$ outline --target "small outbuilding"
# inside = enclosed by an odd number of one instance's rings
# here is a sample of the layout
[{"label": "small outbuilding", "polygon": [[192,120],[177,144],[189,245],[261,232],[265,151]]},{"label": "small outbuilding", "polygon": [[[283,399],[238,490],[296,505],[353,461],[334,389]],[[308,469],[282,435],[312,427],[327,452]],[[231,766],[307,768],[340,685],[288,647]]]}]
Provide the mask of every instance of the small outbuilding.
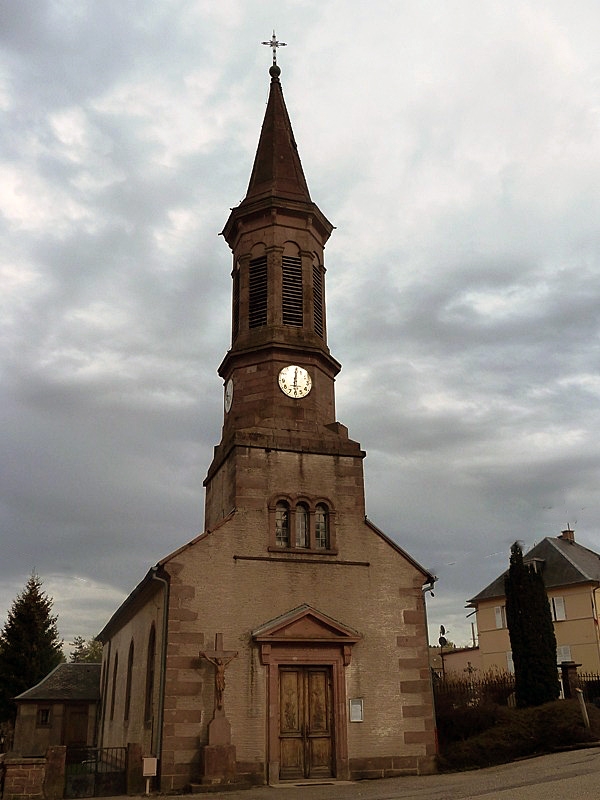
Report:
[{"label": "small outbuilding", "polygon": [[95,746],[97,713],[100,697],[100,679],[101,663],[78,663],[60,664],[39,683],[16,697],[17,711],[14,734],[13,751],[22,755],[42,757],[50,746],[58,745],[77,746]]}]

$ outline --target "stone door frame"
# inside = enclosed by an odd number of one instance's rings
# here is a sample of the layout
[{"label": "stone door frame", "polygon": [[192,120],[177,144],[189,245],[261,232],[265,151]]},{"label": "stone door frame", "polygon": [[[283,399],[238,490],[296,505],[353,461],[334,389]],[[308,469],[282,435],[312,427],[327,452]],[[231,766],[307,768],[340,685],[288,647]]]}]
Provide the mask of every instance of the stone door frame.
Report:
[{"label": "stone door frame", "polygon": [[279,666],[326,667],[331,669],[332,685],[332,734],[333,738],[332,757],[334,777],[340,780],[349,780],[348,739],[348,724],[345,671],[351,660],[352,646],[362,638],[357,632],[307,606],[303,606],[253,631],[253,638],[259,647],[261,663],[267,668],[267,777],[269,784],[278,783],[280,767],[279,710]]}]

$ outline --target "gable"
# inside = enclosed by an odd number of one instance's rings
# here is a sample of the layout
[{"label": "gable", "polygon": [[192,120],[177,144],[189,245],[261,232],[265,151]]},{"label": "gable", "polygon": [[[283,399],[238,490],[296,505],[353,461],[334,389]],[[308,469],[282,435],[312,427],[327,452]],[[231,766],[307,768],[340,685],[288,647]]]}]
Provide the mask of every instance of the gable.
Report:
[{"label": "gable", "polygon": [[311,607],[305,604],[265,623],[252,632],[252,637],[255,641],[264,643],[303,642],[349,644],[353,644],[363,638],[358,632]]}]

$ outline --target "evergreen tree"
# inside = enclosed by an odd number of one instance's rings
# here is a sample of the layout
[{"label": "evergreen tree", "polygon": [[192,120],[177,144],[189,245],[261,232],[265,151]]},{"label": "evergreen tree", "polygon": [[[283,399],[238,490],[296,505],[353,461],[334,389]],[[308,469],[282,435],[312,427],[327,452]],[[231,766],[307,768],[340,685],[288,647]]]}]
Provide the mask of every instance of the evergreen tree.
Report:
[{"label": "evergreen tree", "polygon": [[99,664],[102,660],[102,655],[103,645],[98,639],[94,638],[86,640],[81,636],[76,636],[73,641],[68,644],[74,648],[69,659],[71,663],[90,662]]},{"label": "evergreen tree", "polygon": [[56,623],[58,617],[52,615],[52,599],[42,591],[42,582],[36,574],[32,573],[22,593],[18,595],[9,611],[7,620],[0,634],[0,721],[14,720],[16,708],[12,698],[35,685],[64,659]]},{"label": "evergreen tree", "polygon": [[557,699],[560,691],[558,675],[556,641],[551,612],[542,577],[532,566],[524,564],[522,548],[516,541],[511,548],[510,564],[508,574],[505,578],[506,616],[510,638],[515,674],[515,692],[517,706],[521,707],[538,705]]}]

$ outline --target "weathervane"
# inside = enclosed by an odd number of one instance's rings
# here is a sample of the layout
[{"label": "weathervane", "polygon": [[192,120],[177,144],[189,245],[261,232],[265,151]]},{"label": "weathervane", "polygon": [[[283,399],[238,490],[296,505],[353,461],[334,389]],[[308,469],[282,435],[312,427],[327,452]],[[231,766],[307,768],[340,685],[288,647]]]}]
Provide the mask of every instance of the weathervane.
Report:
[{"label": "weathervane", "polygon": [[281,42],[277,40],[274,29],[271,39],[268,41],[263,41],[262,44],[266,45],[271,47],[273,52],[273,65],[276,66],[277,62],[276,58],[277,48],[283,46],[287,46],[287,43]]}]

